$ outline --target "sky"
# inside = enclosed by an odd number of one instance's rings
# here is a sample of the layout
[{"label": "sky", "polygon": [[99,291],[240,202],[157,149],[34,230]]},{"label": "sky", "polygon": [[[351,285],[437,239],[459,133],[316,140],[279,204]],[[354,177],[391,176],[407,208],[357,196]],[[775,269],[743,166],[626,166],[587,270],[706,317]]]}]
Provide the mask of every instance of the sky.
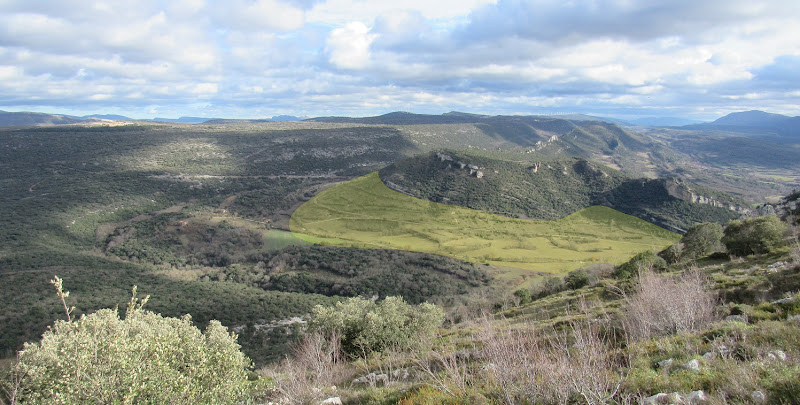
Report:
[{"label": "sky", "polygon": [[704,0],[569,0],[565,1],[523,0],[134,0],[0,0],[0,110],[45,112],[78,115],[119,114],[134,118],[194,116],[204,117],[259,118],[281,115],[310,116],[369,116],[395,111],[438,114],[451,111],[491,114],[538,114],[581,113],[622,118],[664,116],[708,120],[731,112],[755,109],[795,116],[800,112],[800,1]]}]

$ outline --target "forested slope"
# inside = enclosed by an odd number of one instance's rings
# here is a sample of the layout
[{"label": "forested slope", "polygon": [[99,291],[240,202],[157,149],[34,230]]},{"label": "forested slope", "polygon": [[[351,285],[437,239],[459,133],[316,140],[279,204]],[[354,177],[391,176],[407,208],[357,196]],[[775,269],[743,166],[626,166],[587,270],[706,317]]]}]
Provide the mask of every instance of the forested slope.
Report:
[{"label": "forested slope", "polygon": [[671,230],[685,230],[694,223],[707,221],[724,222],[742,215],[746,205],[741,199],[676,179],[654,179],[634,178],[619,171],[579,158],[561,159],[530,163],[510,162],[465,152],[434,152],[397,162],[381,170],[380,175],[385,184],[397,190],[416,197],[463,206],[512,217],[548,220],[560,218],[592,205],[604,205],[649,221]]}]

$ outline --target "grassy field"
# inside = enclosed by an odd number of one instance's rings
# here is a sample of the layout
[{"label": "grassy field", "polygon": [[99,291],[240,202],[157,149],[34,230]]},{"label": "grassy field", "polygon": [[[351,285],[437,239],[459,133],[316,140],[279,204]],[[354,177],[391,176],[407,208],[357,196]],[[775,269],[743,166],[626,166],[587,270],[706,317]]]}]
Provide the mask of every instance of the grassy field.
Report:
[{"label": "grassy field", "polygon": [[476,210],[417,199],[391,190],[383,184],[376,172],[322,192],[296,210],[290,221],[291,230],[300,238],[312,243],[369,248],[389,248],[440,254],[468,261],[552,273],[569,271],[592,262],[622,263],[636,253],[649,249],[660,250],[678,240],[679,236],[647,222],[606,207],[595,206],[584,209],[556,221],[528,221],[499,216]]}]

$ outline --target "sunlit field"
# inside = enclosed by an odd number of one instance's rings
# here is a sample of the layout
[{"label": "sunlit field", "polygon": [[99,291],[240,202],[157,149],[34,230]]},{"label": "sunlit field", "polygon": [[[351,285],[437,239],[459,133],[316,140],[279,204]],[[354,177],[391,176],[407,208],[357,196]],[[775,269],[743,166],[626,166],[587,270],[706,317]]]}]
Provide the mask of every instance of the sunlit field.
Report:
[{"label": "sunlit field", "polygon": [[660,250],[678,240],[680,236],[642,220],[602,206],[589,207],[555,221],[536,221],[515,219],[491,214],[481,211],[418,199],[393,191],[383,184],[376,172],[322,192],[296,210],[290,221],[291,229],[296,236],[309,242],[332,245],[371,248],[389,248],[440,254],[468,261],[553,273],[569,271],[592,262],[622,263],[636,253],[647,250]]}]

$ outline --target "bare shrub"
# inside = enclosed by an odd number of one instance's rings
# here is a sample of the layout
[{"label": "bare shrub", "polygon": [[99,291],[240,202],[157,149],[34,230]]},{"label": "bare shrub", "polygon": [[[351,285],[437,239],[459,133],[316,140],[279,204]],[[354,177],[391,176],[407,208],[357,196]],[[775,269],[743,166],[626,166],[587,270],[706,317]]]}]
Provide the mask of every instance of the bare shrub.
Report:
[{"label": "bare shrub", "polygon": [[277,399],[283,403],[307,403],[322,399],[329,393],[324,390],[352,376],[342,354],[340,337],[335,333],[327,335],[313,333],[305,335],[303,339],[292,348],[290,356],[286,359],[276,368],[263,371],[275,380]]},{"label": "bare shrub", "polygon": [[710,291],[708,279],[694,266],[678,277],[658,275],[646,270],[639,273],[637,288],[632,296],[625,296],[623,323],[629,338],[642,339],[685,331],[693,331],[704,327],[714,320],[714,313],[717,300],[716,294]]},{"label": "bare shrub", "polygon": [[434,351],[430,353],[428,358],[419,357],[415,358],[415,363],[420,370],[427,375],[428,383],[436,389],[453,397],[459,397],[467,392],[467,388],[473,384],[475,374],[473,366],[468,358],[456,352],[450,351],[444,352]]},{"label": "bare shrub", "polygon": [[606,403],[616,395],[624,377],[616,371],[623,365],[615,356],[611,336],[603,332],[602,321],[588,322],[570,322],[568,329],[558,332],[550,328],[547,333],[531,328],[516,331],[510,330],[498,330],[493,324],[486,322],[480,336],[483,342],[483,355],[487,363],[484,369],[498,390],[502,402],[509,404],[526,403],[547,403],[562,404],[581,399],[588,404]]},{"label": "bare shrub", "polygon": [[601,327],[601,322],[583,322],[579,323],[571,323],[570,328],[574,342],[571,348],[567,346],[566,336],[562,337],[560,345],[556,347],[566,367],[566,380],[573,391],[582,397],[589,404],[601,404],[606,403],[615,396],[619,389],[623,377],[617,374],[616,370],[621,364],[615,357],[613,351],[612,336]]},{"label": "bare shrub", "polygon": [[796,265],[800,265],[800,226],[793,226],[791,231],[790,240],[790,255],[794,264]]},{"label": "bare shrub", "polygon": [[[14,373],[9,370],[2,370],[0,367],[0,405],[8,404],[13,405],[17,403],[17,399],[21,390],[23,379],[27,376],[18,373]],[[17,360],[18,362],[19,355],[18,354]]]}]

